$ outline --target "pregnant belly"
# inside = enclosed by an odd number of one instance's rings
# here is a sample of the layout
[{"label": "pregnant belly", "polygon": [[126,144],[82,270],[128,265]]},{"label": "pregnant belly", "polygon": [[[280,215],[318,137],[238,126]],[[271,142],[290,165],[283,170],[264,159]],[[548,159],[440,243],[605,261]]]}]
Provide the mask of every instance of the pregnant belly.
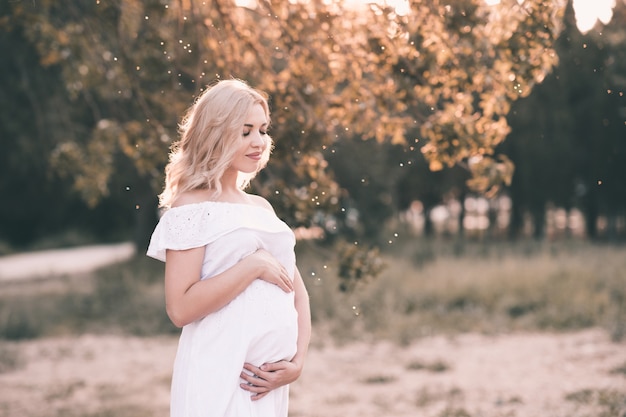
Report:
[{"label": "pregnant belly", "polygon": [[261,280],[257,280],[251,284],[237,300],[245,305],[246,312],[244,318],[246,332],[249,336],[249,345],[245,361],[257,365],[269,362],[274,362],[282,360],[289,360],[295,355],[298,332],[297,323],[297,312],[294,305],[294,293],[286,293],[276,286]]}]

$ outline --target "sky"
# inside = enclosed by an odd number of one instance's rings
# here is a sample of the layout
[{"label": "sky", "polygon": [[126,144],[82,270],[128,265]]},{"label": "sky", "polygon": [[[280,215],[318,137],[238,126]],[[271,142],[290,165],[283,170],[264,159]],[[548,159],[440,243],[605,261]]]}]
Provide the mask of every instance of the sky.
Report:
[{"label": "sky", "polygon": [[[590,30],[595,24],[599,20],[604,23],[608,23],[612,16],[612,9],[615,4],[615,0],[573,0],[573,3],[577,21],[577,25],[580,31],[584,33]],[[348,4],[359,4],[376,2],[395,7],[397,15],[406,15],[409,11],[409,0],[343,0]],[[236,0],[236,4],[244,6],[256,4],[256,0]],[[497,4],[501,0],[483,0],[488,4]]]},{"label": "sky", "polygon": [[591,29],[599,18],[603,23],[608,23],[612,16],[612,9],[615,4],[615,0],[574,0],[574,10],[576,14],[577,25],[580,31],[584,33]]},{"label": "sky", "polygon": [[[599,18],[604,24],[610,21],[612,14],[612,9],[615,4],[615,0],[574,0],[574,9],[576,14],[577,24],[580,31],[584,33],[591,29]],[[395,6],[398,14],[403,15],[407,13],[409,8],[409,4],[408,0],[377,0],[391,6]],[[373,0],[345,0],[355,2],[369,3]],[[484,0],[489,4],[497,4],[500,0]]]}]

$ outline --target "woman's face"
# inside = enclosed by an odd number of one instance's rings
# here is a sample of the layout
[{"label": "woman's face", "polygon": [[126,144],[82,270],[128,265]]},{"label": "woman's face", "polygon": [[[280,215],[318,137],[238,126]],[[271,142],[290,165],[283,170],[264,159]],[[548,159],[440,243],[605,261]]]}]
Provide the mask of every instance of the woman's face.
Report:
[{"label": "woman's face", "polygon": [[267,135],[268,121],[264,109],[260,104],[255,104],[246,117],[242,129],[242,140],[239,148],[232,162],[231,168],[240,172],[247,173],[252,173],[258,171],[262,162],[262,156],[269,143],[269,138]]}]

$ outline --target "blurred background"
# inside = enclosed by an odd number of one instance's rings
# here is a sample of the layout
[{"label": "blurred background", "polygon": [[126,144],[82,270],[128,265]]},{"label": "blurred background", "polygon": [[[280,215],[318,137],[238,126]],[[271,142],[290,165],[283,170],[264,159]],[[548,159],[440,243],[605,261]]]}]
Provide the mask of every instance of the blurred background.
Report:
[{"label": "blurred background", "polygon": [[[0,261],[43,250],[109,245],[110,250],[124,248],[124,262],[91,271],[32,272],[26,281],[0,276],[0,339],[11,341],[90,333],[119,333],[145,337],[177,333],[164,314],[161,264],[143,256],[159,214],[157,196],[163,188],[163,171],[183,113],[205,86],[219,79],[240,78],[269,93],[275,148],[268,167],[256,178],[250,191],[268,197],[278,213],[297,233],[299,262],[310,294],[317,331],[337,340],[386,339],[402,344],[431,335],[468,332],[561,331],[600,328],[615,341],[624,340],[626,330],[626,1],[581,0],[434,0],[429,2],[333,0],[142,0],[86,1],[21,0],[0,2],[0,197]],[[0,349],[0,371],[19,366],[19,353],[8,346]],[[90,258],[109,259],[106,250],[93,255],[73,251],[59,262],[68,265]]]},{"label": "blurred background", "polygon": [[2,141],[0,254],[43,247],[130,240],[142,251],[157,218],[156,197],[163,185],[163,170],[178,122],[199,91],[216,79],[236,77],[268,92],[271,98],[276,146],[272,162],[252,190],[267,196],[292,227],[317,228],[327,239],[336,236],[363,239],[379,244],[388,240],[388,223],[419,236],[449,235],[483,239],[558,238],[616,241],[626,236],[626,108],[625,5],[593,2],[526,2],[463,0],[422,4],[346,1],[340,2],[152,1],[76,2],[61,5],[46,0],[6,2],[1,5],[2,83],[0,137]]}]

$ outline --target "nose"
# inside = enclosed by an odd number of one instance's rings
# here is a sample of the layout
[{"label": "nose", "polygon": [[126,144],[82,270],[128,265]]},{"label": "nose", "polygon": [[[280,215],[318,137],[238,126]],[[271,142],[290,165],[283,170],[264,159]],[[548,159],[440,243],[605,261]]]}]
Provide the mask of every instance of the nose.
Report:
[{"label": "nose", "polygon": [[253,147],[262,147],[266,144],[264,136],[259,131],[252,133],[253,137],[251,142]]}]

